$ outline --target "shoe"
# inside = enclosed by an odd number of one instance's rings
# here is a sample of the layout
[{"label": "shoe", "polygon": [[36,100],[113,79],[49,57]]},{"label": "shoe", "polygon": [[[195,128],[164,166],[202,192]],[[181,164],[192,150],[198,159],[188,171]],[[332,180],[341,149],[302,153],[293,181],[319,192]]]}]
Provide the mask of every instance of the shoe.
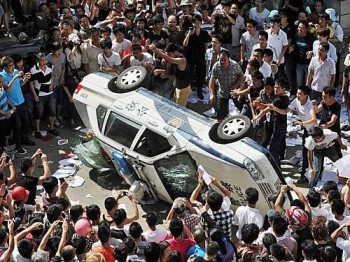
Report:
[{"label": "shoe", "polygon": [[35,146],[36,143],[33,141],[32,142],[29,138],[25,138],[27,139],[22,140],[22,144],[25,145],[31,146]]},{"label": "shoe", "polygon": [[62,124],[65,124],[66,122],[65,118],[64,120],[62,116],[60,116],[55,119]]},{"label": "shoe", "polygon": [[35,137],[38,139],[42,139],[43,136],[42,135],[40,131],[36,131],[35,133]]},{"label": "shoe", "polygon": [[27,152],[21,145],[20,147],[16,147],[16,149],[15,149],[18,153],[22,155],[27,153]]},{"label": "shoe", "polygon": [[47,131],[55,136],[59,136],[59,132],[55,129],[51,129],[49,130]]},{"label": "shoe", "polygon": [[65,126],[63,124],[56,120],[54,124],[56,128],[62,128]]},{"label": "shoe", "polygon": [[350,131],[350,125],[346,125],[342,130],[343,131]]},{"label": "shoe", "polygon": [[304,176],[300,177],[296,182],[298,184],[304,184],[309,183],[309,180]]},{"label": "shoe", "polygon": [[198,90],[197,93],[198,99],[200,100],[204,100],[204,96],[202,92],[202,90]]}]

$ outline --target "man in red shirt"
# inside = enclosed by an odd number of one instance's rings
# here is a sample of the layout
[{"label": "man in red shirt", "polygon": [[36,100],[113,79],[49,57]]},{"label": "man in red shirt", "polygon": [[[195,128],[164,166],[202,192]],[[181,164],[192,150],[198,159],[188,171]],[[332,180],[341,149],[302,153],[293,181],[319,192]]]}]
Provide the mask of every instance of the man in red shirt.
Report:
[{"label": "man in red shirt", "polygon": [[[186,254],[187,250],[192,246],[196,244],[191,233],[186,226],[184,226],[182,221],[176,218],[171,220],[169,227],[169,229],[173,237],[172,239],[166,241],[170,242],[169,243],[172,251],[177,251],[181,253],[182,261],[187,261]],[[182,235],[183,230],[188,231],[186,233],[188,237],[187,239],[183,239],[181,235]]]}]

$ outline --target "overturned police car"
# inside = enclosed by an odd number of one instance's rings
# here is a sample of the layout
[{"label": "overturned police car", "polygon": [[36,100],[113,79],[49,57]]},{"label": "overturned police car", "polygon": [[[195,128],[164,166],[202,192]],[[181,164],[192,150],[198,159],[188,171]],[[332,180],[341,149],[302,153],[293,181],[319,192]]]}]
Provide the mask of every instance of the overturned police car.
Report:
[{"label": "overturned police car", "polygon": [[111,158],[120,176],[131,185],[143,185],[154,199],[160,199],[170,203],[178,196],[190,196],[197,184],[197,168],[201,164],[207,172],[214,177],[232,193],[232,209],[245,204],[244,192],[247,187],[256,187],[261,195],[257,207],[265,211],[273,206],[268,197],[279,191],[281,184],[285,184],[281,172],[272,159],[268,151],[248,137],[251,127],[251,121],[244,116],[237,116],[229,117],[220,123],[181,106],[142,87],[147,73],[145,69],[137,66],[125,70],[117,77],[99,72],[87,75],[77,87],[73,97],[75,105],[80,116],[86,127],[91,128],[103,148]]}]

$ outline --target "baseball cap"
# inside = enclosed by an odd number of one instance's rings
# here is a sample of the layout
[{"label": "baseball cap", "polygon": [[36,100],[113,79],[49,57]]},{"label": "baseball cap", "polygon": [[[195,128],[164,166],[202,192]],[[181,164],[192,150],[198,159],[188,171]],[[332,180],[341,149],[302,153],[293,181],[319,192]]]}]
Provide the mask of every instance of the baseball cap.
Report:
[{"label": "baseball cap", "polygon": [[325,13],[329,15],[330,19],[334,22],[335,21],[337,21],[336,13],[335,9],[331,8],[329,8],[325,10]]},{"label": "baseball cap", "polygon": [[30,193],[30,192],[23,187],[22,186],[18,186],[14,188],[11,193],[12,199],[16,201],[21,201],[28,197]]},{"label": "baseball cap", "polygon": [[91,224],[89,220],[86,218],[81,218],[75,223],[74,227],[75,231],[78,235],[87,237],[90,233],[91,228]]}]

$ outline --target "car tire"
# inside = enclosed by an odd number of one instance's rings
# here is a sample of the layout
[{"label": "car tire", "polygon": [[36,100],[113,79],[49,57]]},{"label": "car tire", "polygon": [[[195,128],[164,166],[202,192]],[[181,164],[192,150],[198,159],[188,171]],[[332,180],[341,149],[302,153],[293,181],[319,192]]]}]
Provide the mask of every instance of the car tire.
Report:
[{"label": "car tire", "polygon": [[147,78],[147,69],[141,66],[133,66],[123,71],[118,77],[114,79],[110,82],[109,89],[113,92],[120,93],[124,93],[136,90],[137,89],[143,85]]},{"label": "car tire", "polygon": [[247,116],[241,115],[237,115],[233,116],[230,116],[226,118],[220,123],[218,127],[217,132],[219,138],[226,142],[233,142],[243,138],[247,136],[251,133],[252,128],[251,121]]}]

